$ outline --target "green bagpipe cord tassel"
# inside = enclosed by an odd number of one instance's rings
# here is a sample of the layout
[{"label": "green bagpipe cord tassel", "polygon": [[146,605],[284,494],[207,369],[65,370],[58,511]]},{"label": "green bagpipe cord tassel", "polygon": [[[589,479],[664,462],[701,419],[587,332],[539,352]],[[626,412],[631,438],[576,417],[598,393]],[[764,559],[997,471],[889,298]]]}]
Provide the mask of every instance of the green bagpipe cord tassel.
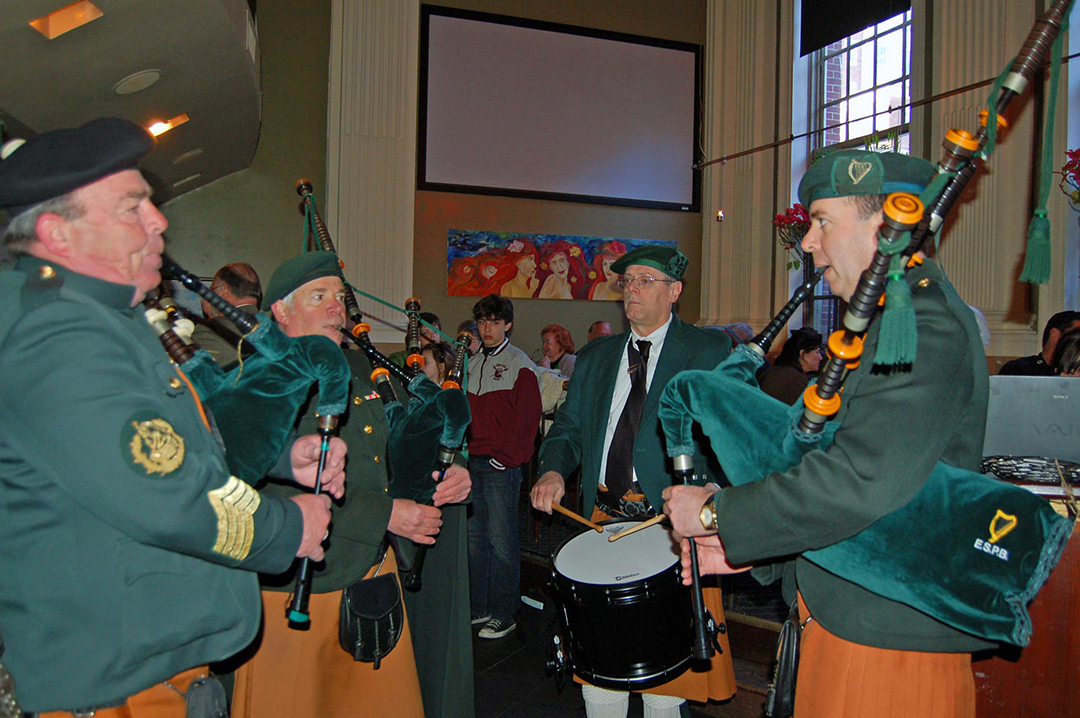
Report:
[{"label": "green bagpipe cord tassel", "polygon": [[890,261],[889,278],[886,288],[886,303],[873,362],[875,367],[896,367],[913,364],[917,349],[917,329],[910,288],[904,277],[904,256],[899,253],[893,255]]},{"label": "green bagpipe cord tassel", "polygon": [[1051,262],[1050,224],[1045,210],[1036,210],[1029,225],[1024,267],[1019,281],[1041,284],[1047,282],[1050,276]]}]

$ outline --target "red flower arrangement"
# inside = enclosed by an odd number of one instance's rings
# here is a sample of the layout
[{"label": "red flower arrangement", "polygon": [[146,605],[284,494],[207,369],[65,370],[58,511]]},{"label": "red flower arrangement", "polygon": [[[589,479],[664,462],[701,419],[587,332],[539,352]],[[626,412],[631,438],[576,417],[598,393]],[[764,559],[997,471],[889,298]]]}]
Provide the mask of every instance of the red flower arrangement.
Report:
[{"label": "red flower arrangement", "polygon": [[810,228],[810,219],[806,209],[801,204],[797,203],[781,214],[777,214],[772,222],[777,229],[777,238],[779,243],[788,253],[790,258],[786,265],[788,270],[798,270],[802,267],[803,255],[800,245],[803,238]]},{"label": "red flower arrangement", "polygon": [[1070,203],[1074,210],[1080,211],[1080,148],[1066,151],[1067,161],[1062,167],[1060,173],[1062,178],[1058,186],[1064,194],[1069,197]]}]

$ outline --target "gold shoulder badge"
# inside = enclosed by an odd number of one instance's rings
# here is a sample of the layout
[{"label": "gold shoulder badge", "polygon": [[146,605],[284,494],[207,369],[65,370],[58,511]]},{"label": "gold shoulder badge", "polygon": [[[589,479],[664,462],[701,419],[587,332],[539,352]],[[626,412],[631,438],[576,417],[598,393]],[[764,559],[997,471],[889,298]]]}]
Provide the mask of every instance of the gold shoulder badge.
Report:
[{"label": "gold shoulder badge", "polygon": [[254,515],[260,505],[261,497],[253,487],[231,475],[227,482],[221,487],[208,492],[207,496],[217,518],[217,527],[215,543],[212,550],[217,553],[238,561],[245,561],[250,551],[254,536]]},{"label": "gold shoulder badge", "polygon": [[156,474],[163,476],[179,468],[183,463],[185,453],[184,440],[166,420],[159,418],[145,418],[133,417],[123,433],[128,437],[126,443],[133,463],[143,468],[147,475]]}]

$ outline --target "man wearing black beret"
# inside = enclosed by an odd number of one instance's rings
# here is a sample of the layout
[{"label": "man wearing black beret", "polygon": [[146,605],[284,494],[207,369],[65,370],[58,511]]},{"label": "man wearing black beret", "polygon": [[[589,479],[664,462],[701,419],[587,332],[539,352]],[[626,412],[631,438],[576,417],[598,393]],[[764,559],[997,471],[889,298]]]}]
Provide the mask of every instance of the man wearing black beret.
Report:
[{"label": "man wearing black beret", "polygon": [[[261,615],[256,571],[281,572],[299,555],[319,560],[330,517],[328,497],[308,495],[286,498],[263,496],[228,472],[222,451],[188,378],[170,360],[137,305],[158,282],[166,219],[150,201],[150,189],[136,165],[155,143],[145,130],[122,119],[100,119],[78,128],[45,133],[22,144],[9,142],[0,153],[0,206],[11,218],[1,239],[15,266],[0,273],[0,462],[0,631],[23,708],[42,717],[179,718],[186,714],[185,693],[208,690],[206,664],[232,655],[255,638]],[[295,480],[313,484],[318,458],[318,438],[297,439],[287,457]],[[343,493],[344,445],[336,441],[326,479],[332,496]]]},{"label": "man wearing black beret", "polygon": [[[612,265],[624,297],[624,308],[631,331],[590,341],[579,353],[567,397],[541,447],[539,457],[540,479],[531,491],[532,506],[549,514],[565,493],[565,477],[580,465],[584,505],[594,521],[646,515],[661,505],[661,491],[673,481],[658,417],[659,397],[676,372],[693,369],[711,370],[730,354],[731,344],[729,337],[684,323],[673,310],[683,288],[682,277],[689,260],[673,246],[647,245],[627,253]],[[735,693],[735,679],[726,635],[718,636],[724,651],[712,657],[709,671],[687,671],[671,681],[642,692],[646,718],[675,718],[685,711],[684,698],[701,702],[728,699]],[[588,718],[622,718],[628,714],[629,694],[586,685],[583,690]],[[704,598],[715,620],[724,621],[719,589],[708,589]],[[699,447],[695,447],[696,484],[710,482],[708,464]]]}]

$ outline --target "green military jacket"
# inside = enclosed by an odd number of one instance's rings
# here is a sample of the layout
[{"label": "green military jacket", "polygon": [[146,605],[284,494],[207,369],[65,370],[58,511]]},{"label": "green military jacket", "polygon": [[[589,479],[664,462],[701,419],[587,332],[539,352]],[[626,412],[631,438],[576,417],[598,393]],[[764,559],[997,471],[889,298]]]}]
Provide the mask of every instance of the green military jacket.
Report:
[{"label": "green military jacket", "polygon": [[[219,316],[196,325],[192,335],[193,342],[209,353],[217,364],[223,368],[230,368],[238,362],[238,344],[244,358],[254,353],[254,349],[248,341],[240,345],[242,337],[234,325],[226,318]],[[255,305],[245,305],[238,308],[245,314],[254,315],[259,311]]]},{"label": "green military jacket", "polygon": [[[585,512],[588,516],[596,498],[605,437],[617,372],[625,370],[625,348],[630,335],[629,331],[592,341],[579,351],[567,397],[541,447],[539,457],[539,476],[553,470],[565,477],[581,465],[581,487]],[[658,510],[663,504],[661,491],[672,484],[671,461],[668,457],[658,416],[659,398],[664,388],[676,373],[690,369],[711,370],[730,354],[731,342],[727,336],[687,324],[673,315],[643,408],[634,448],[634,465],[638,480],[650,503]],[[695,483],[716,482],[718,467],[706,459],[699,446],[694,457]]]},{"label": "green military jacket", "polygon": [[[869,325],[862,362],[846,381],[835,440],[827,450],[810,452],[793,470],[716,493],[717,524],[729,558],[735,564],[753,563],[821,548],[858,533],[879,518],[904,506],[920,489],[938,461],[977,472],[981,458],[988,396],[988,376],[982,342],[974,317],[932,259],[907,272],[917,319],[918,352],[910,373],[873,374],[871,367],[880,329],[880,316]],[[801,558],[796,561],[797,584],[813,616],[830,632],[856,643],[897,650],[967,652],[992,645],[951,628],[905,605],[884,599]],[[931,565],[937,557],[925,557]]]},{"label": "green military jacket", "polygon": [[[313,578],[313,592],[322,593],[340,590],[362,578],[377,559],[393,507],[393,500],[388,492],[386,449],[389,432],[381,398],[370,377],[372,367],[366,356],[357,351],[344,351],[352,371],[350,405],[347,414],[340,418],[338,434],[348,446],[345,496],[335,503],[325,561],[317,565]],[[315,433],[318,423],[315,411],[317,397],[314,393],[301,412],[296,431],[301,435]],[[298,560],[290,571],[277,575],[262,576],[263,588],[276,591],[292,591]],[[308,490],[295,485],[268,481],[259,488],[265,494],[289,496]]]},{"label": "green military jacket", "polygon": [[0,272],[0,563],[0,630],[6,642],[5,660],[17,682],[24,710],[69,710],[117,702],[192,666],[228,657],[250,643],[259,628],[261,606],[255,572],[287,569],[300,543],[303,517],[295,503],[262,495],[228,474],[221,447],[203,420],[198,401],[148,325],[141,307],[130,308],[134,288],[98,280],[22,256],[11,270]]}]

